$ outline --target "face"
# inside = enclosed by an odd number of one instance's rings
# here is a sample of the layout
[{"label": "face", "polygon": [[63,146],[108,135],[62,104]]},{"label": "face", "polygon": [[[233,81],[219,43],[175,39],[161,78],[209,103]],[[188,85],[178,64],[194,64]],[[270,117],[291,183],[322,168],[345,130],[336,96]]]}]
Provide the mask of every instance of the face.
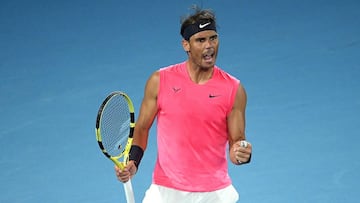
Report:
[{"label": "face", "polygon": [[205,30],[207,31],[202,31],[197,33],[190,37],[189,41],[183,40],[183,47],[186,52],[188,52],[189,60],[191,63],[201,68],[209,69],[214,67],[216,60],[219,43],[218,40],[218,34],[213,30]]}]

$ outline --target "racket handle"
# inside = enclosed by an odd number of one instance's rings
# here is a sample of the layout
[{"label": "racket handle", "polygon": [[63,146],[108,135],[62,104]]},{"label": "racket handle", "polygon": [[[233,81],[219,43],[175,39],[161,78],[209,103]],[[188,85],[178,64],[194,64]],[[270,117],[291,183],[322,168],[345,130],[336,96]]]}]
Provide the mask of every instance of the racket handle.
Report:
[{"label": "racket handle", "polygon": [[135,203],[134,195],[132,186],[131,181],[130,179],[129,181],[128,181],[125,183],[123,183],[125,194],[127,202],[128,203]]}]

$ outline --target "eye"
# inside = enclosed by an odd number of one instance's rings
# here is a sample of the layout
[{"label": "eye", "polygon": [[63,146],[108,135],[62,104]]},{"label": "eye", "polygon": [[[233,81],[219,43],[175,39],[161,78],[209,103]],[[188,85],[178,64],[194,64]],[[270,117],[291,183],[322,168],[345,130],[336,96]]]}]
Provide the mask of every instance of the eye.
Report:
[{"label": "eye", "polygon": [[219,36],[215,35],[209,38],[211,39],[209,40],[213,41],[217,39],[218,37]]},{"label": "eye", "polygon": [[207,40],[204,38],[197,38],[196,41],[199,42],[205,42]]}]

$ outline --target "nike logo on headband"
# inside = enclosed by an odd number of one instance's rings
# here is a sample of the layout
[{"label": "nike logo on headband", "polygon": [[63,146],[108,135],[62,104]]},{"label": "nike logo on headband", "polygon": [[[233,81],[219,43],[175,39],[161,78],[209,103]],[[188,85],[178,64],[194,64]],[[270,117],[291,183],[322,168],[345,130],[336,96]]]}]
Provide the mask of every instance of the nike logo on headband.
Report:
[{"label": "nike logo on headband", "polygon": [[211,22],[208,22],[204,24],[199,24],[199,28],[201,29],[211,24]]},{"label": "nike logo on headband", "polygon": [[185,24],[185,28],[182,28],[181,34],[184,39],[188,41],[192,35],[193,35],[199,32],[207,30],[214,30],[216,33],[216,23],[210,19],[200,22],[196,22],[192,24],[186,25]]}]

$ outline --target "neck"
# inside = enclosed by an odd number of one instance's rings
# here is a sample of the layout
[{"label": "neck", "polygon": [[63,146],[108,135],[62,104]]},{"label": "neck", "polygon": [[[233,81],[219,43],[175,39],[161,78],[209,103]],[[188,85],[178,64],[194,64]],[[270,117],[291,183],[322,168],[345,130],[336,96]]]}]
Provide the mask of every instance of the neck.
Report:
[{"label": "neck", "polygon": [[212,78],[214,67],[201,67],[195,64],[191,64],[188,60],[187,65],[187,70],[190,78],[194,83],[199,84],[203,84],[210,80]]}]

